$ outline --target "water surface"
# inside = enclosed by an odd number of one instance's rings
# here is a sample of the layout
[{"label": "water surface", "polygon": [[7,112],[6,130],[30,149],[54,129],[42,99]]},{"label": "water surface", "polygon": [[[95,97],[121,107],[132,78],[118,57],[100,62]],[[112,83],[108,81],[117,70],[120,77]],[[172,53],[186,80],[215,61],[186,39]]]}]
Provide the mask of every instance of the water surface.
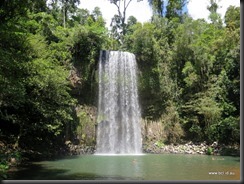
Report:
[{"label": "water surface", "polygon": [[11,171],[9,179],[22,180],[240,180],[240,157],[220,156],[196,155],[165,154],[146,154],[144,155],[85,155],[68,157],[61,159],[50,161],[34,162],[27,167],[23,167],[15,171]]}]

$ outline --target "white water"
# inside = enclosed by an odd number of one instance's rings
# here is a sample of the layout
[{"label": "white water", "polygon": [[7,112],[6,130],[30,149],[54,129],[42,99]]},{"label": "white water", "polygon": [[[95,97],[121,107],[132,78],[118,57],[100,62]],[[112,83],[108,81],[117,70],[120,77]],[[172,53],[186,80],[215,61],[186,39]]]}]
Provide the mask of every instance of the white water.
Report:
[{"label": "white water", "polygon": [[140,120],[141,116],[138,100],[137,77],[137,67],[134,54],[126,52],[116,51],[100,51],[99,70],[99,94],[98,111],[97,124],[98,122],[97,131],[97,141],[96,154],[137,154],[141,153],[142,146]]}]

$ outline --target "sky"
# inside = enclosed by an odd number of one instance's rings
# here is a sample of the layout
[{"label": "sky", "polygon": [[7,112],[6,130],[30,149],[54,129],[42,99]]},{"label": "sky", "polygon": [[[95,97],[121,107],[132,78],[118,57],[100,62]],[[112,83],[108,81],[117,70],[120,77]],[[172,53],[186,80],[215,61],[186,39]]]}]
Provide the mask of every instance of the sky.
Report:
[{"label": "sky", "polygon": [[[111,22],[111,18],[116,14],[117,14],[117,8],[115,5],[111,4],[109,0],[80,0],[80,4],[79,7],[82,8],[89,9],[87,10],[91,11],[97,6],[99,7],[106,22],[107,27],[109,26]],[[132,1],[129,5],[126,12],[126,17],[127,19],[130,15],[134,15],[132,16],[136,17],[137,21],[142,22],[146,22],[150,20],[152,13],[151,9],[148,4],[148,1],[146,0],[142,0],[144,1],[137,2],[137,0],[132,0]]]},{"label": "sky", "polygon": [[[208,21],[209,11],[208,12],[207,7],[209,4],[209,0],[189,0],[188,7],[187,5],[189,15],[194,19],[203,18]],[[240,0],[217,0],[217,5],[218,3],[219,8],[217,11],[221,16],[222,20],[223,19],[226,11],[229,6],[232,5],[238,7],[240,7]]]},{"label": "sky", "polygon": [[[106,26],[109,27],[111,20],[112,17],[116,14],[117,14],[117,9],[115,5],[111,4],[109,0],[80,0],[80,4],[79,7],[81,8],[88,9],[91,13],[95,6],[99,7],[106,22]],[[127,12],[126,18],[127,18],[131,15],[132,15],[140,22],[146,22],[150,20],[152,13],[152,11],[148,4],[148,0],[142,0],[144,1],[137,2],[137,0],[132,0],[132,1],[128,7]],[[210,0],[189,0],[189,2],[187,6],[188,12],[189,15],[194,19],[204,18],[204,19],[208,21],[209,12],[207,9]],[[238,0],[217,0],[219,7],[218,13],[220,13],[222,18],[224,18],[225,13],[228,7],[231,5],[235,6],[240,7],[240,1]]]}]

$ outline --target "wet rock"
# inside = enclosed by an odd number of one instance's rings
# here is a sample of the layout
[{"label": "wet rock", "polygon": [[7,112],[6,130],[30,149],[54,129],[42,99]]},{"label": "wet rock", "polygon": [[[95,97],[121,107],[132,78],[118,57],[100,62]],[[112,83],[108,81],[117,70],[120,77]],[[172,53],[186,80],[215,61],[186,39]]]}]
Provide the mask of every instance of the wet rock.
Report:
[{"label": "wet rock", "polygon": [[213,142],[211,146],[211,147],[215,147],[219,145],[218,144],[217,142]]},{"label": "wet rock", "polygon": [[68,156],[69,155],[74,155],[89,154],[94,154],[95,152],[95,146],[91,146],[83,145],[84,144],[80,145],[76,145],[74,144],[70,141],[66,141],[65,143]]},{"label": "wet rock", "polygon": [[202,154],[200,155],[207,154],[208,147],[211,147],[213,150],[213,154],[218,155],[222,152],[222,148],[226,147],[224,146],[226,145],[220,145],[216,142],[211,143],[213,144],[207,145],[207,143],[205,141],[201,143],[197,143],[195,144],[190,141],[185,144],[176,145],[173,144],[160,146],[160,147],[155,144],[144,144],[143,147],[143,152],[146,153],[162,153],[185,154]]},{"label": "wet rock", "polygon": [[14,157],[10,158],[10,165],[13,165],[11,166],[16,165],[17,165],[17,161],[16,158],[12,158]]},{"label": "wet rock", "polygon": [[65,145],[67,145],[67,146],[72,144],[72,142],[70,141],[65,141]]}]

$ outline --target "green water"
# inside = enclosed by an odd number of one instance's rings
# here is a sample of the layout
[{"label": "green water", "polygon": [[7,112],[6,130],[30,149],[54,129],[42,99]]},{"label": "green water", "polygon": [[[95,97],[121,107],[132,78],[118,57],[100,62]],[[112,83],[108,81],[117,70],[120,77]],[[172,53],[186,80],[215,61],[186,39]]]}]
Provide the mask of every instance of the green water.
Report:
[{"label": "green water", "polygon": [[9,173],[9,179],[20,180],[240,180],[240,157],[217,156],[197,155],[162,154],[146,154],[144,155],[125,155],[117,156],[109,155],[111,156],[97,155],[86,155],[67,157],[62,159],[50,161],[35,162],[27,167],[24,167],[14,171],[14,170]]}]

